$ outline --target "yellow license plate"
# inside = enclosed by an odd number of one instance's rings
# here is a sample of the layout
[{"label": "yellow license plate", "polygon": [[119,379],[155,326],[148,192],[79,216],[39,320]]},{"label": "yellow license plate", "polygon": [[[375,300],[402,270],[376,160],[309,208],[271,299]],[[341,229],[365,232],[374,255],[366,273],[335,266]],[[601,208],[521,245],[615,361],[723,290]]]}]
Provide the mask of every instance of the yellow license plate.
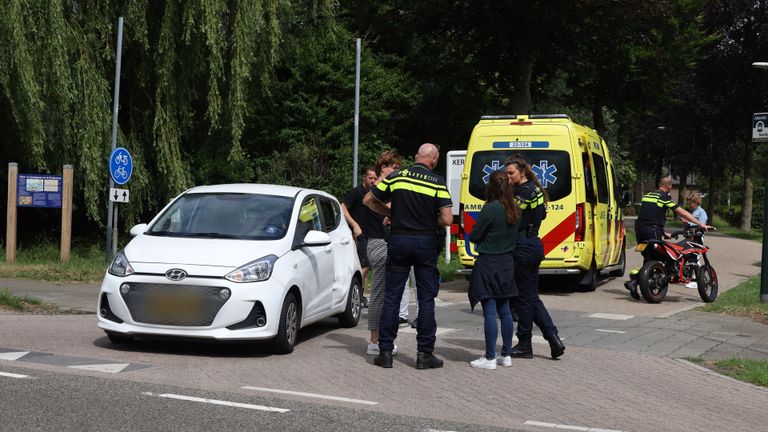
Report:
[{"label": "yellow license plate", "polygon": [[637,245],[635,249],[636,251],[641,252],[646,248],[648,244],[646,243],[641,243]]},{"label": "yellow license plate", "polygon": [[148,309],[155,315],[178,318],[191,318],[199,315],[202,309],[202,305],[200,299],[191,296],[181,295],[156,294],[149,298],[147,304]]}]

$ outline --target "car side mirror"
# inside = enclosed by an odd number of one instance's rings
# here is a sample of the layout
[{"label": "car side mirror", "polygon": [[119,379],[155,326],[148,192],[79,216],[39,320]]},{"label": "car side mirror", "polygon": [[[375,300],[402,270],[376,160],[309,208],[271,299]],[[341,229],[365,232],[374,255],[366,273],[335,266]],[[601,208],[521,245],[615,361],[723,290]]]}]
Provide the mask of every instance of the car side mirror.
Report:
[{"label": "car side mirror", "polygon": [[305,236],[303,240],[300,244],[294,246],[293,250],[306,246],[322,246],[327,245],[331,243],[331,239],[328,233],[320,231],[314,230],[310,230]]},{"label": "car side mirror", "polygon": [[148,224],[144,223],[139,224],[135,225],[130,229],[130,235],[134,237],[135,237],[140,234],[142,234],[147,231]]}]

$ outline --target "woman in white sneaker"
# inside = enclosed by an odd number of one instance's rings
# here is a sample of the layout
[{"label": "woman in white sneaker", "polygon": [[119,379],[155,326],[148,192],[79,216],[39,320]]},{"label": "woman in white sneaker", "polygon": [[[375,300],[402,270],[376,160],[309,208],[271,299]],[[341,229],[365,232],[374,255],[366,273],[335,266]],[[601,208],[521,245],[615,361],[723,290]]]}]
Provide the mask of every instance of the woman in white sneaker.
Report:
[{"label": "woman in white sneaker", "polygon": [[[517,288],[515,284],[513,254],[516,243],[520,210],[505,172],[501,170],[492,173],[486,188],[486,201],[470,234],[470,240],[475,244],[478,255],[473,271],[468,294],[472,310],[479,301],[482,305],[484,318],[484,328],[486,349],[484,355],[469,363],[473,368],[488,369],[496,369],[497,363],[504,366],[511,366],[510,352],[512,348],[513,322],[509,305],[509,299],[517,295]],[[496,358],[496,342],[499,331],[497,314],[501,322],[502,346],[501,357]]]}]

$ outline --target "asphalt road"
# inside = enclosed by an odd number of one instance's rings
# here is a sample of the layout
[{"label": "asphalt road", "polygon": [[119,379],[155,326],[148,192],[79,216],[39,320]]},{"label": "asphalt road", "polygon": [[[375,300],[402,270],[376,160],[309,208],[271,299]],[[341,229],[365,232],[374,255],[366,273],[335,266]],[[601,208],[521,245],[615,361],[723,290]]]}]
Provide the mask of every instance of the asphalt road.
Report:
[{"label": "asphalt road", "polygon": [[[547,281],[542,297],[552,313],[567,347],[566,355],[556,362],[547,357],[547,346],[534,338],[535,359],[514,361],[513,367],[481,372],[467,365],[483,351],[481,311],[470,311],[466,301],[466,285],[462,280],[442,285],[437,312],[440,327],[436,351],[447,363],[442,370],[415,371],[415,334],[404,327],[397,342],[400,347],[393,369],[376,368],[365,352],[367,333],[364,320],[355,329],[341,329],[330,319],[302,330],[295,352],[285,356],[272,355],[265,345],[194,343],[179,341],[147,340],[124,346],[112,345],[97,327],[94,315],[0,315],[0,430],[320,430],[433,431],[508,430],[545,431],[554,429],[620,431],[761,430],[767,421],[768,391],[723,377],[679,359],[689,357],[720,358],[736,355],[768,359],[768,333],[760,323],[686,310],[701,303],[695,290],[673,287],[666,302],[656,305],[630,299],[619,280],[606,279],[594,293],[576,292],[560,280]],[[712,260],[725,288],[759,271],[759,243],[711,236]],[[629,251],[630,265],[640,257]],[[263,406],[289,411],[262,411]]]}]

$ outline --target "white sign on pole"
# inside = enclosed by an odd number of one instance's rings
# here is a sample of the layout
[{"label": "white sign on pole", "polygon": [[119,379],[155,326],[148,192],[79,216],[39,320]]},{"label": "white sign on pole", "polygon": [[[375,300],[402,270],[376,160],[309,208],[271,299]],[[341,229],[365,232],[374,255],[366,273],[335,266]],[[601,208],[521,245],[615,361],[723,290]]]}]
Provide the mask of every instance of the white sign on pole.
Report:
[{"label": "white sign on pole", "polygon": [[768,113],[754,113],[753,117],[752,142],[768,142]]},{"label": "white sign on pole", "polygon": [[125,189],[111,188],[109,197],[111,202],[120,202],[125,203],[129,202],[129,190]]},{"label": "white sign on pole", "polygon": [[452,151],[449,151],[446,156],[446,182],[452,201],[452,214],[457,217],[459,213],[459,198],[461,187],[461,176],[464,169],[464,162],[466,154],[466,150],[456,150]]}]

